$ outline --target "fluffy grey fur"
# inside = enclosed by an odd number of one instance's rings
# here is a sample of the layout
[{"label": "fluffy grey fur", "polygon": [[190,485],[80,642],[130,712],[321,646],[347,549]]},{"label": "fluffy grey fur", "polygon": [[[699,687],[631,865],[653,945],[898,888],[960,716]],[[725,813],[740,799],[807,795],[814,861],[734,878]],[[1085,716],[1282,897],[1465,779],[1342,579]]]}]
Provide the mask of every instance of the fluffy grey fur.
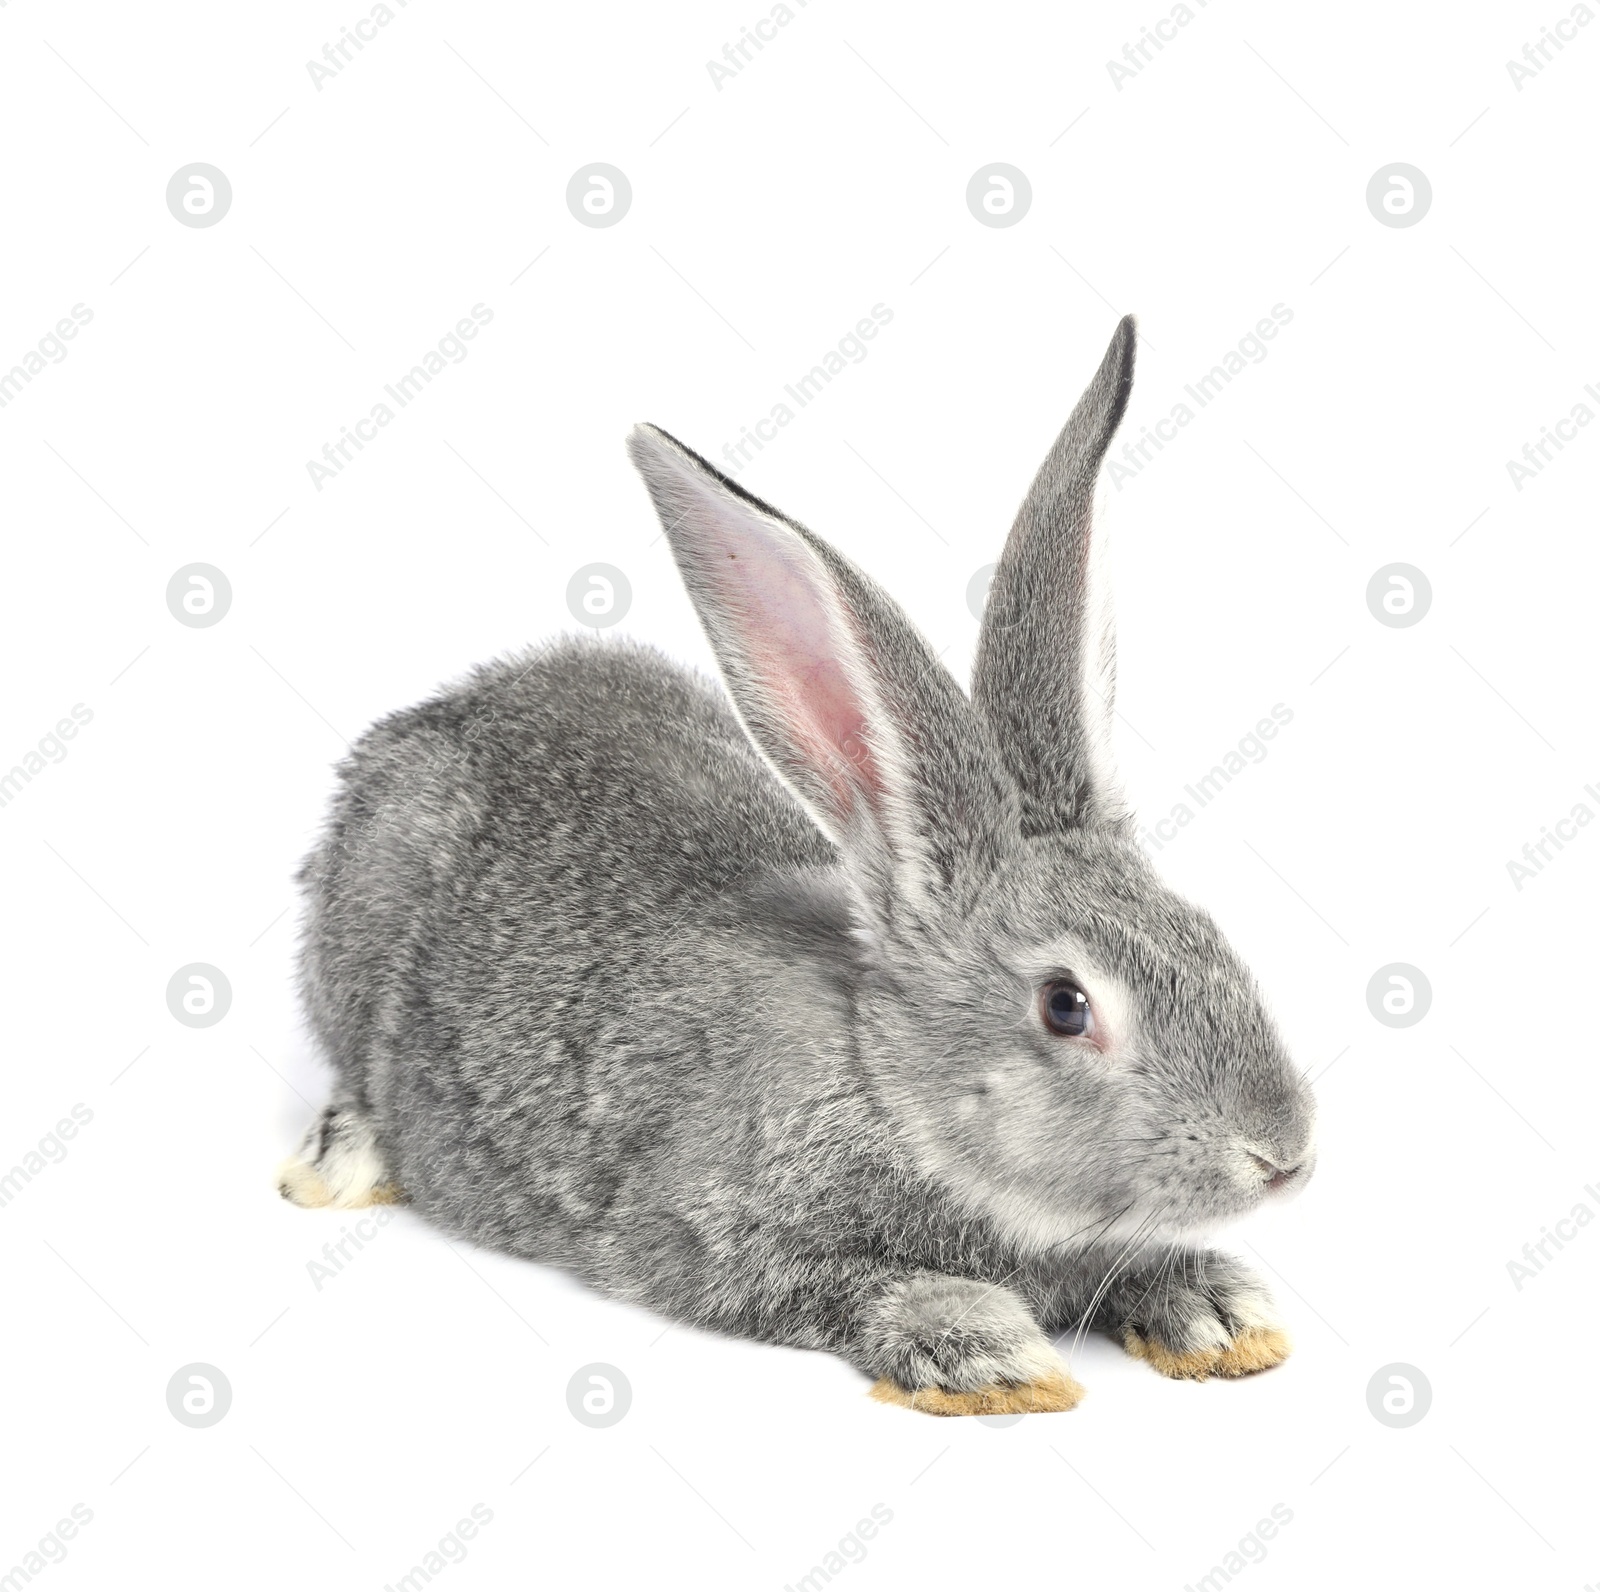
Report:
[{"label": "fluffy grey fur", "polygon": [[[970,702],[893,602],[824,542],[750,496],[660,431],[641,427],[629,443],[716,652],[727,692],[639,644],[567,638],[494,665],[368,731],[348,758],[324,837],[304,865],[303,989],[314,1030],[340,1078],[319,1142],[359,1125],[414,1208],[451,1233],[572,1271],[607,1293],[710,1329],[837,1352],[869,1374],[956,1391],[1035,1378],[1055,1360],[1047,1336],[1081,1320],[1185,1353],[1262,1322],[1271,1307],[1238,1263],[1190,1247],[1205,1232],[1309,1174],[1312,1107],[1246,972],[1207,915],[1168,891],[1126,832],[1096,740],[1085,682],[1108,659],[1109,635],[1092,616],[1091,493],[1131,385],[1135,333],[1125,320],[1018,516],[991,592]],[[1041,1020],[1041,986],[1070,973],[1091,997],[1096,1037],[1061,1038]]]}]

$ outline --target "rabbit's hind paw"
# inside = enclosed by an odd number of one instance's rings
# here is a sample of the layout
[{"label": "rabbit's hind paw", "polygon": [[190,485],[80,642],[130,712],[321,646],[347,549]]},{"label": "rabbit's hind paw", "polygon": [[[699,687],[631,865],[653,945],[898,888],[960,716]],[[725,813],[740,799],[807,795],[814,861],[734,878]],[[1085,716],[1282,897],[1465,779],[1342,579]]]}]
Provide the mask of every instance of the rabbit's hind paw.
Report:
[{"label": "rabbit's hind paw", "polygon": [[369,1119],[350,1105],[329,1105],[305,1135],[297,1152],[282,1163],[276,1176],[280,1196],[302,1208],[354,1209],[402,1202],[405,1196],[390,1176]]}]

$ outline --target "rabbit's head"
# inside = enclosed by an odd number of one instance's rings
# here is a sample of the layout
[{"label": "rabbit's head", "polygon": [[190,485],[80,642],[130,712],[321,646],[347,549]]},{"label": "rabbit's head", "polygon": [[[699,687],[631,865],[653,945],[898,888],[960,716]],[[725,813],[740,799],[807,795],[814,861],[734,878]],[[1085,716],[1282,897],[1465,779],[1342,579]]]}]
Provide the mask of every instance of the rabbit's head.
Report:
[{"label": "rabbit's head", "polygon": [[1131,391],[1136,332],[1127,318],[1035,480],[990,585],[970,700],[894,602],[825,542],[752,497],[661,431],[641,426],[629,440],[749,737],[842,855],[854,927],[848,955],[865,1080],[922,1170],[1025,1246],[1194,1236],[1308,1180],[1312,1164],[1313,1104],[1246,970],[1209,916],[1164,886],[1134,839],[1109,756],[1115,647],[1091,513],[1098,473]]}]

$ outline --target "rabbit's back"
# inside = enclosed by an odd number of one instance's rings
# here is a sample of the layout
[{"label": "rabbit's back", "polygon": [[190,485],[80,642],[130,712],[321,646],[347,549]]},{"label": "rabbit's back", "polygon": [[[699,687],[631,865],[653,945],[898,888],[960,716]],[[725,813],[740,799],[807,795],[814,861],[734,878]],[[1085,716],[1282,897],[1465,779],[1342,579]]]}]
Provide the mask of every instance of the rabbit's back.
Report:
[{"label": "rabbit's back", "polygon": [[[829,863],[833,851],[754,751],[720,688],[635,643],[573,638],[486,666],[440,696],[375,724],[347,757],[327,828],[299,875],[308,899],[300,968],[312,1024],[350,1099],[370,1113],[403,1188],[448,1225],[527,1252],[516,1231],[559,1226],[563,1166],[574,1176],[566,1215],[576,1219],[605,1167],[572,1165],[582,1126],[599,1111],[621,1111],[631,1138],[645,1127],[655,1101],[643,1063],[619,1106],[614,1068],[653,1026],[663,1041],[674,990],[651,990],[646,1024],[628,1018],[636,992],[662,970],[676,925],[700,925],[724,892],[770,869]],[[536,1193],[527,1180],[530,1161],[542,1172]],[[699,1092],[693,1078],[677,1081],[684,1095]],[[538,1198],[545,1209],[518,1210],[517,1203]]]}]

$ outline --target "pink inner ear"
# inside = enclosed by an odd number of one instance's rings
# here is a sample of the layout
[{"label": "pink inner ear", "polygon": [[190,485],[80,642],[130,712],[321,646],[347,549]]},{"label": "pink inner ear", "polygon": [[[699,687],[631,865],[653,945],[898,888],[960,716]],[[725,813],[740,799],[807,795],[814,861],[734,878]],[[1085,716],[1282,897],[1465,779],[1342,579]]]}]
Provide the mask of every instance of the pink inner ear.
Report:
[{"label": "pink inner ear", "polygon": [[813,786],[832,793],[835,816],[845,821],[863,798],[874,806],[884,793],[881,772],[869,744],[865,704],[839,653],[855,644],[848,618],[835,603],[820,564],[796,537],[752,514],[730,525],[720,519],[711,551],[716,568],[714,576],[739,644],[768,703],[777,728],[805,764]]}]

